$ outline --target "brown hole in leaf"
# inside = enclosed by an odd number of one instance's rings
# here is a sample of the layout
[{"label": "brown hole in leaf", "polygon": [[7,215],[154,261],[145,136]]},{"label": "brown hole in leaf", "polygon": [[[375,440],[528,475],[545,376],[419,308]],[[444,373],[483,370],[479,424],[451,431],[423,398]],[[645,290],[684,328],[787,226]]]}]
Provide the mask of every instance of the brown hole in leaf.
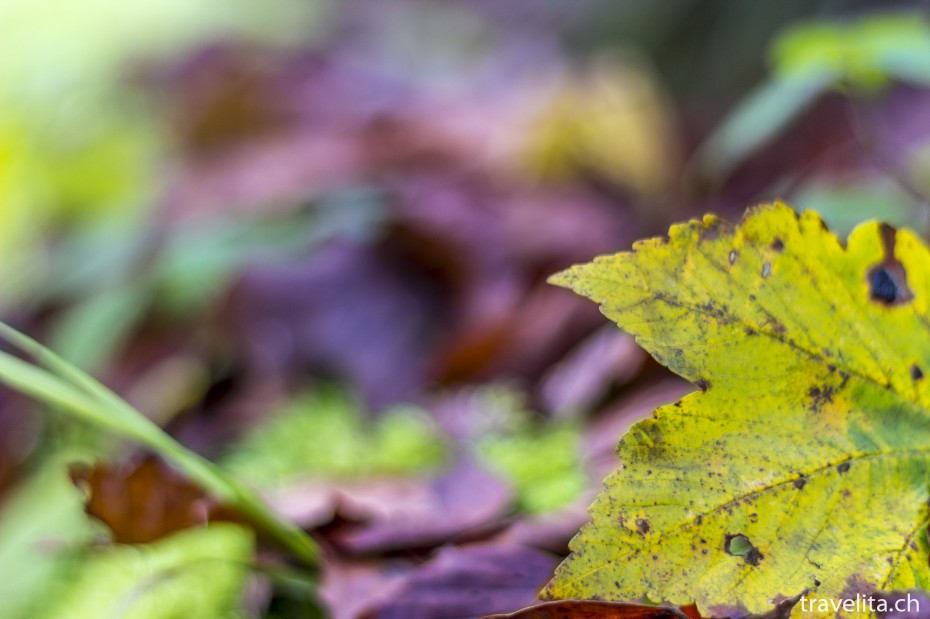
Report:
[{"label": "brown hole in leaf", "polygon": [[906,303],[913,299],[913,295],[907,284],[907,275],[903,265],[895,256],[894,251],[897,230],[886,224],[881,224],[880,232],[884,253],[884,257],[882,261],[870,268],[866,275],[870,293],[870,299],[887,306],[893,306]]}]

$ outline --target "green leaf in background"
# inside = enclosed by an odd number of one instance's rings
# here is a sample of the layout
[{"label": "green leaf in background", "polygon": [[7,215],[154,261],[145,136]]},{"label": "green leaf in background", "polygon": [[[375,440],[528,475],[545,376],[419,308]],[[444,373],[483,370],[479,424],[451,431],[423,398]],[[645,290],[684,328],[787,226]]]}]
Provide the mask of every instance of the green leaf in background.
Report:
[{"label": "green leaf in background", "polygon": [[696,157],[698,171],[711,178],[723,176],[776,137],[816,99],[832,87],[851,88],[854,92],[875,93],[896,79],[924,86],[930,84],[930,25],[923,16],[909,14],[878,14],[847,23],[814,21],[794,26],[781,33],[772,44],[770,55],[773,75],[739,102],[702,146]]},{"label": "green leaf in background", "polygon": [[553,511],[571,504],[589,487],[590,482],[580,457],[581,436],[577,428],[571,425],[558,424],[507,435],[489,437],[478,444],[479,452],[486,462],[506,476],[516,491],[518,508],[530,513],[541,513]]},{"label": "green leaf in background", "polygon": [[237,616],[244,583],[253,561],[253,538],[247,530],[235,525],[222,524],[182,531],[152,544],[132,546],[109,546],[90,550],[75,563],[73,576],[63,578],[39,599],[46,600],[30,613],[30,619],[113,619],[121,618],[144,619],[231,619]]},{"label": "green leaf in background", "polygon": [[583,443],[581,429],[577,422],[546,419],[530,408],[527,393],[503,382],[484,385],[470,393],[471,405],[466,407],[469,412],[466,420],[460,420],[460,430],[466,434],[466,440],[480,463],[503,479],[513,490],[517,509],[526,513],[539,514],[557,510],[576,501],[592,484],[582,456]]},{"label": "green leaf in background", "polygon": [[894,78],[917,81],[926,84],[930,76],[930,25],[923,16],[908,14],[879,14],[848,23],[826,22],[813,22],[796,26],[787,30],[777,38],[772,48],[772,60],[776,76],[785,76],[824,72],[833,74],[853,88],[871,93],[884,87]]},{"label": "green leaf in background", "polygon": [[76,454],[59,454],[21,483],[10,496],[5,497],[0,517],[0,596],[3,604],[3,616],[14,619],[35,619],[30,610],[35,601],[44,597],[50,584],[58,579],[73,553],[92,538],[95,529],[84,513],[81,492],[70,482],[65,462],[72,461]]},{"label": "green leaf in background", "polygon": [[234,475],[257,485],[275,485],[302,477],[325,477],[350,478],[377,475],[410,475],[436,468],[445,461],[446,448],[426,415],[412,407],[401,407],[386,411],[375,424],[364,424],[359,416],[359,405],[344,393],[330,388],[299,398],[262,425],[227,455],[222,464]]}]

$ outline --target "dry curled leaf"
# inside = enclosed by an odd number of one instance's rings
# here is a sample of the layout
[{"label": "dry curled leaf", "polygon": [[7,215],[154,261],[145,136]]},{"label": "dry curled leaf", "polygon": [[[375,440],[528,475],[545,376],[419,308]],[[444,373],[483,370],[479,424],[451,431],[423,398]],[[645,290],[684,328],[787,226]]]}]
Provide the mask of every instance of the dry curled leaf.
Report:
[{"label": "dry curled leaf", "polygon": [[235,520],[231,509],[218,504],[201,490],[157,457],[148,455],[122,465],[99,462],[92,467],[72,465],[70,473],[73,482],[84,489],[87,495],[85,507],[87,514],[101,521],[111,530],[114,542],[132,544],[154,542],[176,531],[218,520]]}]

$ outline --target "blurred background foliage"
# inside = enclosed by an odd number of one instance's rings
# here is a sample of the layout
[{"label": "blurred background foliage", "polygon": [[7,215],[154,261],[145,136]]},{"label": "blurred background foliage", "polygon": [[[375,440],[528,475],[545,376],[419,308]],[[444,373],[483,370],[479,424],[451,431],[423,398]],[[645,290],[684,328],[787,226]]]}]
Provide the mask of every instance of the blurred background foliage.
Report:
[{"label": "blurred background foliage", "polygon": [[11,619],[230,617],[446,617],[510,611],[531,601],[585,518],[584,507],[615,463],[614,443],[630,423],[689,390],[604,322],[587,304],[545,284],[546,275],[708,211],[736,218],[747,205],[778,199],[819,211],[841,235],[869,217],[930,231],[930,20],[924,3],[816,0],[759,3],[671,0],[490,1],[366,0],[3,0],[0,17],[0,315],[103,380],[186,445],[225,466],[318,539],[326,552],[321,570],[307,575],[247,523],[152,455],[0,390],[0,594]]}]

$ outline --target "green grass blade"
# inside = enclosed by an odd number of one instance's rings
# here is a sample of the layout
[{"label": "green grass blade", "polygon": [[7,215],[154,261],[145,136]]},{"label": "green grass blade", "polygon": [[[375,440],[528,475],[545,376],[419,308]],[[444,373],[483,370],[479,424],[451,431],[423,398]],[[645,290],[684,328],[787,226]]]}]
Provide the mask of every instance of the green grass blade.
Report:
[{"label": "green grass blade", "polygon": [[101,383],[30,337],[0,322],[0,338],[29,354],[43,367],[22,360],[6,352],[0,351],[0,382],[36,400],[68,412],[78,418],[104,429],[110,430],[139,442],[162,456],[216,497],[234,506],[298,557],[310,564],[318,564],[319,550],[312,538],[297,526],[275,514],[253,490],[210,461],[184,447],[154,423]]}]

